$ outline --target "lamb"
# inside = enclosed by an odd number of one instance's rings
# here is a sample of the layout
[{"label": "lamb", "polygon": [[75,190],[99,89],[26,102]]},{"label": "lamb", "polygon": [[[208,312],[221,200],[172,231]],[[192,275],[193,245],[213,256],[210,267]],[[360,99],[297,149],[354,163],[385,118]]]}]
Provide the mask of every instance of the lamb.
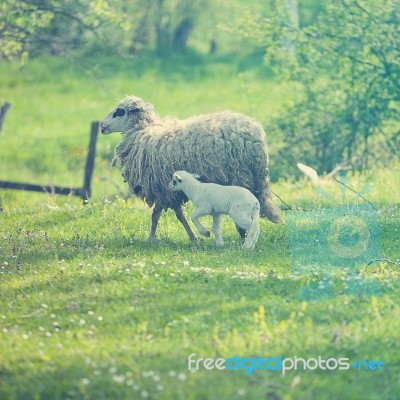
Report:
[{"label": "lamb", "polygon": [[[120,101],[117,107],[105,117],[100,126],[102,134],[109,134],[113,132],[122,132],[122,139],[116,148],[112,166],[118,165],[125,181],[129,184],[130,191],[146,202],[150,207],[154,206],[152,216],[152,222],[149,240],[154,241],[158,222],[163,210],[172,209],[184,227],[191,240],[195,240],[195,236],[185,218],[181,206],[187,201],[187,197],[181,192],[168,191],[168,184],[174,171],[181,170],[196,170],[205,182],[214,182],[218,184],[241,186],[251,191],[259,201],[261,209],[260,214],[275,223],[280,223],[279,210],[272,201],[269,183],[268,157],[265,133],[259,123],[245,115],[229,111],[197,116],[182,120],[170,117],[162,118],[155,113],[154,106],[135,96],[129,96]],[[239,233],[243,239],[246,233],[241,227],[236,226]]]},{"label": "lamb", "polygon": [[236,225],[247,232],[247,236],[242,245],[243,249],[253,249],[258,239],[260,231],[258,222],[259,218],[260,206],[259,202],[255,196],[248,190],[244,188],[236,186],[224,186],[211,183],[203,183],[197,180],[198,176],[191,174],[186,171],[178,171],[174,173],[169,185],[169,189],[176,191],[182,191],[194,204],[196,208],[191,217],[199,232],[203,235],[209,237],[211,233],[199,222],[199,217],[206,215],[211,215],[213,219],[212,229],[214,233],[217,247],[224,245],[221,233],[221,218],[223,214],[227,214],[231,216]]}]

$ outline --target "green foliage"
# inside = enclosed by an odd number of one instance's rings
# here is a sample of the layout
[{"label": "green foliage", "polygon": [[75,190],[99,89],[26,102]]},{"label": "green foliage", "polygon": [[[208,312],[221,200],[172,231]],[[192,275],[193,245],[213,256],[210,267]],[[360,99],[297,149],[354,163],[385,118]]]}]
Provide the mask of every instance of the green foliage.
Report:
[{"label": "green foliage", "polygon": [[30,53],[36,54],[49,52],[53,54],[65,52],[66,49],[80,47],[90,38],[89,33],[97,35],[101,34],[100,27],[104,24],[113,24],[114,29],[129,29],[130,25],[125,14],[118,6],[119,1],[111,7],[106,0],[69,0],[60,2],[56,0],[6,0],[1,2],[0,9],[0,58],[25,60]]},{"label": "green foliage", "polygon": [[207,51],[212,41],[216,39],[217,34],[216,25],[230,6],[222,1],[215,5],[208,0],[162,0],[136,1],[117,0],[110,2],[102,0],[81,0],[77,1],[37,0],[29,1],[5,0],[0,6],[0,39],[2,43],[0,57],[7,59],[25,60],[29,55],[50,54],[68,54],[75,50],[83,50],[92,54],[101,50],[125,55],[144,50],[156,50],[160,53],[171,51],[181,51],[187,48],[195,30],[198,30],[191,47],[201,47]]},{"label": "green foliage", "polygon": [[55,15],[48,10],[39,9],[28,2],[10,1],[6,0],[0,4],[0,38],[1,42],[0,51],[1,57],[9,59],[17,56],[25,59],[28,54],[24,44],[35,31],[48,25]]},{"label": "green foliage", "polygon": [[326,1],[326,10],[320,13],[316,23],[301,28],[290,22],[290,11],[283,6],[277,9],[275,17],[263,26],[267,47],[265,61],[268,65],[273,65],[277,78],[284,80],[293,80],[301,84],[301,97],[275,121],[275,128],[283,133],[286,142],[279,153],[285,161],[284,170],[289,174],[293,173],[297,160],[328,172],[340,163],[349,164],[361,168],[366,168],[377,162],[387,163],[398,156],[400,149],[399,119],[400,99],[400,51],[397,44],[400,40],[399,22],[400,18],[398,1],[386,0],[374,2],[365,2],[356,0]]}]

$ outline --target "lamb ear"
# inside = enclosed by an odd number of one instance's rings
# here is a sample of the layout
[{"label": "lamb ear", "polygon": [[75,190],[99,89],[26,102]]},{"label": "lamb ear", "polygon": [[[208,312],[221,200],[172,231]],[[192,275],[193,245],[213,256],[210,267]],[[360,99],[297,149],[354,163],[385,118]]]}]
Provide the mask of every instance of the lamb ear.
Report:
[{"label": "lamb ear", "polygon": [[180,183],[181,181],[182,183],[182,179],[181,175],[180,175],[176,173],[175,172],[174,177],[176,177]]},{"label": "lamb ear", "polygon": [[196,179],[200,179],[201,177],[201,175],[197,174],[192,174],[192,176]]}]

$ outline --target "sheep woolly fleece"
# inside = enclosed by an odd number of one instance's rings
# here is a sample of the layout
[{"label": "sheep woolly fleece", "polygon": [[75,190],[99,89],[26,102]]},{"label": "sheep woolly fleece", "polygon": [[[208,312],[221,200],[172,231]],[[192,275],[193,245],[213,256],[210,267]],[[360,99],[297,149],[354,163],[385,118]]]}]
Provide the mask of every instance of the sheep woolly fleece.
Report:
[{"label": "sheep woolly fleece", "polygon": [[187,202],[187,197],[182,193],[170,191],[167,186],[174,171],[181,170],[195,172],[201,175],[203,181],[226,185],[242,186],[250,190],[260,202],[262,216],[266,216],[275,223],[279,223],[279,209],[272,203],[269,185],[268,156],[263,128],[259,123],[245,115],[229,111],[196,116],[183,120],[169,117],[161,118],[155,113],[153,106],[134,96],[128,96],[119,103],[118,107],[128,111],[137,109],[139,104],[142,111],[130,128],[125,130],[121,141],[116,148],[112,165],[118,165],[126,182],[128,182],[131,191],[142,199],[150,206],[158,202],[165,210]]}]

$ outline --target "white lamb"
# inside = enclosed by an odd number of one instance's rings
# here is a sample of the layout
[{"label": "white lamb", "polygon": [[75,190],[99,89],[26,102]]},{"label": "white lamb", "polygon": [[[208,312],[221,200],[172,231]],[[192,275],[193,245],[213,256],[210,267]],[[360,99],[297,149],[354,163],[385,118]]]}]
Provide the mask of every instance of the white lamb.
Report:
[{"label": "white lamb", "polygon": [[260,206],[259,202],[255,196],[248,190],[242,187],[236,186],[224,186],[212,183],[203,183],[196,179],[200,176],[190,174],[186,171],[176,171],[173,176],[168,188],[174,191],[182,191],[194,204],[196,208],[191,217],[200,234],[209,237],[210,233],[200,222],[198,218],[207,215],[211,215],[213,219],[212,229],[215,235],[216,243],[217,246],[222,246],[223,242],[221,231],[221,218],[222,214],[227,214],[231,216],[237,226],[247,231],[247,236],[242,246],[245,249],[253,249],[258,239],[260,230],[258,222],[259,218]]}]

